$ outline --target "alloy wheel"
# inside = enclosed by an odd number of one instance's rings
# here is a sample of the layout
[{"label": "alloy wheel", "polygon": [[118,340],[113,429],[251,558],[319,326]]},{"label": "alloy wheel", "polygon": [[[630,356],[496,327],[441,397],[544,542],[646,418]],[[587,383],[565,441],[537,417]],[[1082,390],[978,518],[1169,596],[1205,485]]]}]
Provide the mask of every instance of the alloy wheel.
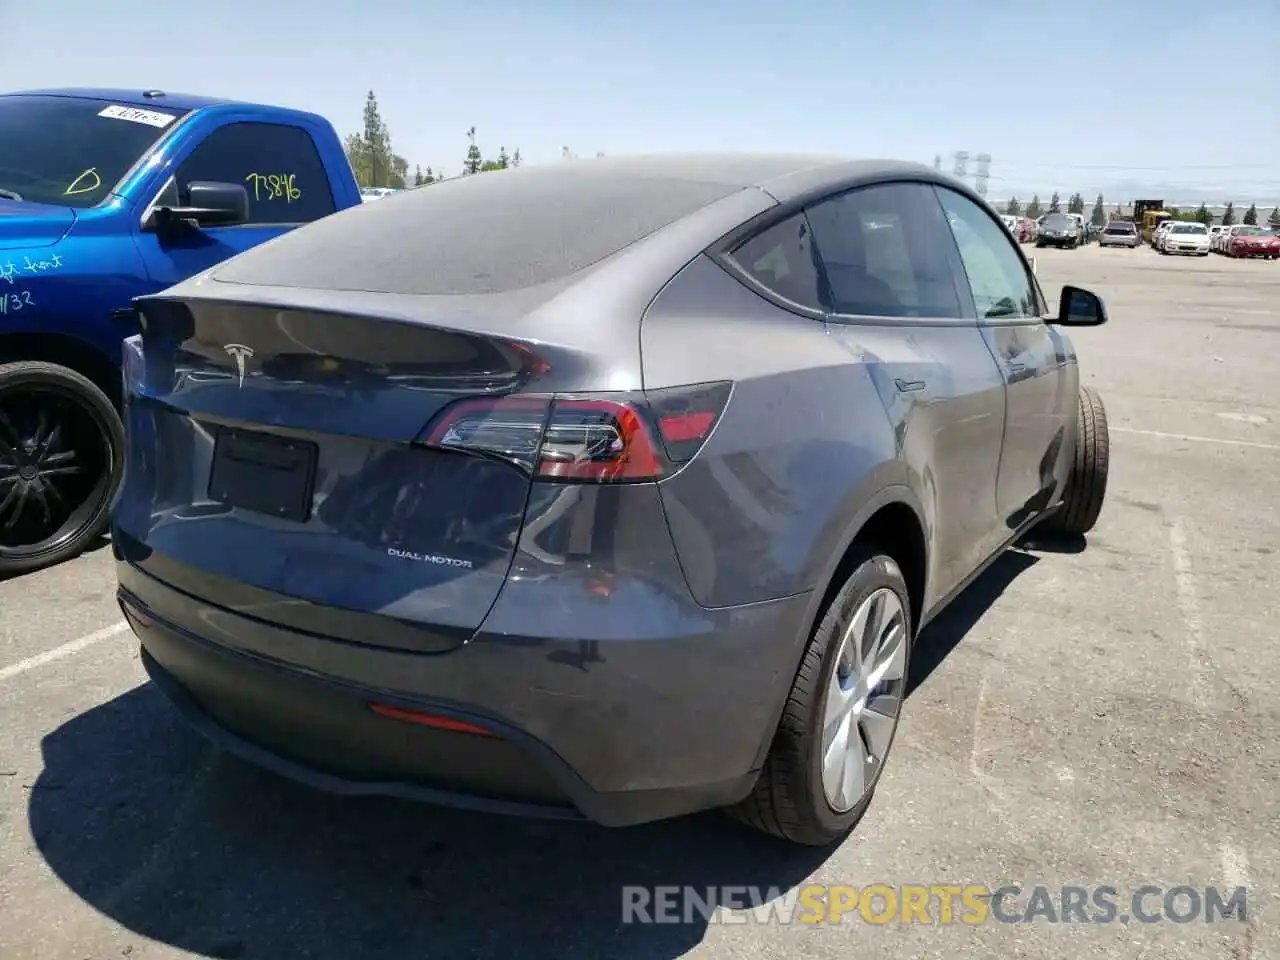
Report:
[{"label": "alloy wheel", "polygon": [[73,392],[56,386],[33,386],[27,382],[0,392],[0,555],[23,557],[35,556],[53,550],[75,537],[98,509],[110,483],[111,442],[98,414]]},{"label": "alloy wheel", "polygon": [[842,814],[854,808],[875,785],[897,729],[905,687],[907,642],[905,610],[895,590],[880,588],[867,597],[859,606],[842,637],[828,685],[823,724],[821,768],[825,797],[832,810]]}]

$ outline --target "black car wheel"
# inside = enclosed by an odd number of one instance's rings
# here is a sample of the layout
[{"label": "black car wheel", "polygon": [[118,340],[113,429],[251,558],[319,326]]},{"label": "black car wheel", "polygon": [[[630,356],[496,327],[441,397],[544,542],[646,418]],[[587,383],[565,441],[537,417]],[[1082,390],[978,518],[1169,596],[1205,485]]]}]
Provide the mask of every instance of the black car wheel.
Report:
[{"label": "black car wheel", "polygon": [[104,531],[122,472],[124,438],[122,423],[111,401],[93,382],[71,369],[52,363],[24,361],[0,365],[0,578],[48,567],[77,555]]},{"label": "black car wheel", "polygon": [[801,845],[826,846],[847,834],[868,809],[894,739],[905,694],[914,627],[907,584],[895,560],[867,544],[854,560],[854,569],[815,627],[792,685],[764,767],[751,795],[727,812],[749,826]]},{"label": "black car wheel", "polygon": [[1072,536],[1083,536],[1095,527],[1104,502],[1109,470],[1109,431],[1106,411],[1098,392],[1090,387],[1082,387],[1079,394],[1076,443],[1061,507],[1044,521],[1043,528],[1048,533]]}]

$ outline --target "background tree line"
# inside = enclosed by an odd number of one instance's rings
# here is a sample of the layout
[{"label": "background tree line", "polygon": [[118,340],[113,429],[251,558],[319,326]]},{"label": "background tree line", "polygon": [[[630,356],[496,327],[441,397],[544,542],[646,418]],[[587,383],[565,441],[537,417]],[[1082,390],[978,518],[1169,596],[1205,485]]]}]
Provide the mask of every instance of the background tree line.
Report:
[{"label": "background tree line", "polygon": [[[1005,214],[1037,219],[1044,214],[1062,212],[1060,195],[1054,191],[1047,208],[1043,208],[1038,194],[1024,207],[1017,198],[1011,198],[1006,205]],[[1175,220],[1199,222],[1209,225],[1216,223],[1214,216],[1203,202],[1197,210],[1181,210],[1175,207],[1165,207]],[[1104,208],[1103,194],[1098,194],[1089,219],[1093,224],[1104,227],[1110,218]],[[1069,198],[1065,213],[1085,214],[1085,201],[1080,193],[1076,193]],[[1258,212],[1255,204],[1251,204],[1239,222],[1248,225],[1256,225],[1258,221]],[[1228,202],[1221,223],[1228,226],[1237,223],[1233,202]],[[1271,227],[1280,227],[1280,205],[1273,209],[1267,222]]]},{"label": "background tree line", "polygon": [[[408,160],[394,152],[390,130],[382,118],[374,91],[369,91],[365,101],[362,132],[347,135],[344,140],[344,150],[360,188],[382,187],[400,189],[428,184],[445,178],[445,173],[436,173],[430,165],[424,170],[417,164],[410,176]],[[521,158],[518,147],[510,153],[502,145],[496,158],[486,160],[476,140],[476,129],[473,125],[467,132],[469,143],[461,169],[462,175],[520,166]]]}]

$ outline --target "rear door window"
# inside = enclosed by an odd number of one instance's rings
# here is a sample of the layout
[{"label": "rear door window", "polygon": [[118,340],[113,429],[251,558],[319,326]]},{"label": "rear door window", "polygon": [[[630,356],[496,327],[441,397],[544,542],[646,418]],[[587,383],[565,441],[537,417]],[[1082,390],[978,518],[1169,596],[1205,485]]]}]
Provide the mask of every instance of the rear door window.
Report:
[{"label": "rear door window", "polygon": [[901,318],[962,316],[952,263],[946,252],[947,228],[937,204],[926,187],[918,184],[894,183],[855,189],[815,204],[806,211],[829,289],[833,314]]},{"label": "rear door window", "polygon": [[277,124],[242,122],[220,127],[199,144],[179,166],[175,177],[179,191],[194,181],[220,181],[244,186],[249,196],[250,224],[291,224],[311,222],[334,212],[336,208],[326,171],[309,133],[300,127]]},{"label": "rear door window", "polygon": [[825,310],[820,273],[816,262],[811,228],[803,214],[797,214],[764,230],[736,248],[730,257],[748,276],[765,289],[784,300],[808,309]]}]

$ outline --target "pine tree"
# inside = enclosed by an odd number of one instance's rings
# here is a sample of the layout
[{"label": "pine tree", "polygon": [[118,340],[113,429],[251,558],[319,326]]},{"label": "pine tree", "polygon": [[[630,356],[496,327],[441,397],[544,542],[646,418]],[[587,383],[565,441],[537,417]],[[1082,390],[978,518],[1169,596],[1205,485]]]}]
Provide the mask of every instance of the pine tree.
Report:
[{"label": "pine tree", "polygon": [[470,143],[463,166],[463,175],[470,175],[478,173],[483,165],[481,152],[476,141],[476,129],[473,125],[467,132]]},{"label": "pine tree", "polygon": [[1222,222],[1222,226],[1230,226],[1236,224],[1233,203],[1229,201],[1224,212]]},{"label": "pine tree", "polygon": [[1268,220],[1269,227],[1280,228],[1280,206],[1276,206],[1273,210]]},{"label": "pine tree", "polygon": [[1102,194],[1098,194],[1091,216],[1091,222],[1095,225],[1100,227],[1105,226],[1107,222],[1107,218],[1104,205],[1104,199]]},{"label": "pine tree", "polygon": [[507,169],[510,165],[511,158],[506,151],[505,146],[501,146],[497,162],[499,169]]},{"label": "pine tree", "polygon": [[1042,209],[1037,193],[1026,209],[1025,214],[1027,217],[1034,220],[1039,218],[1042,213]]},{"label": "pine tree", "polygon": [[1006,214],[1016,216],[1021,213],[1021,206],[1016,197],[1009,199],[1006,208]]},{"label": "pine tree", "polygon": [[1203,202],[1195,213],[1195,219],[1200,222],[1208,226],[1212,225],[1213,219],[1212,215],[1207,209],[1207,205]]},{"label": "pine tree", "polygon": [[1061,212],[1060,203],[1060,198],[1059,193],[1055,191],[1051,197],[1049,209],[1049,213],[1056,213]]},{"label": "pine tree", "polygon": [[513,167],[519,167],[521,164],[521,157],[519,148],[516,148],[513,153],[511,158],[510,165]]},{"label": "pine tree", "polygon": [[1246,225],[1257,225],[1257,212],[1255,204],[1252,203],[1244,215],[1242,223]]}]

